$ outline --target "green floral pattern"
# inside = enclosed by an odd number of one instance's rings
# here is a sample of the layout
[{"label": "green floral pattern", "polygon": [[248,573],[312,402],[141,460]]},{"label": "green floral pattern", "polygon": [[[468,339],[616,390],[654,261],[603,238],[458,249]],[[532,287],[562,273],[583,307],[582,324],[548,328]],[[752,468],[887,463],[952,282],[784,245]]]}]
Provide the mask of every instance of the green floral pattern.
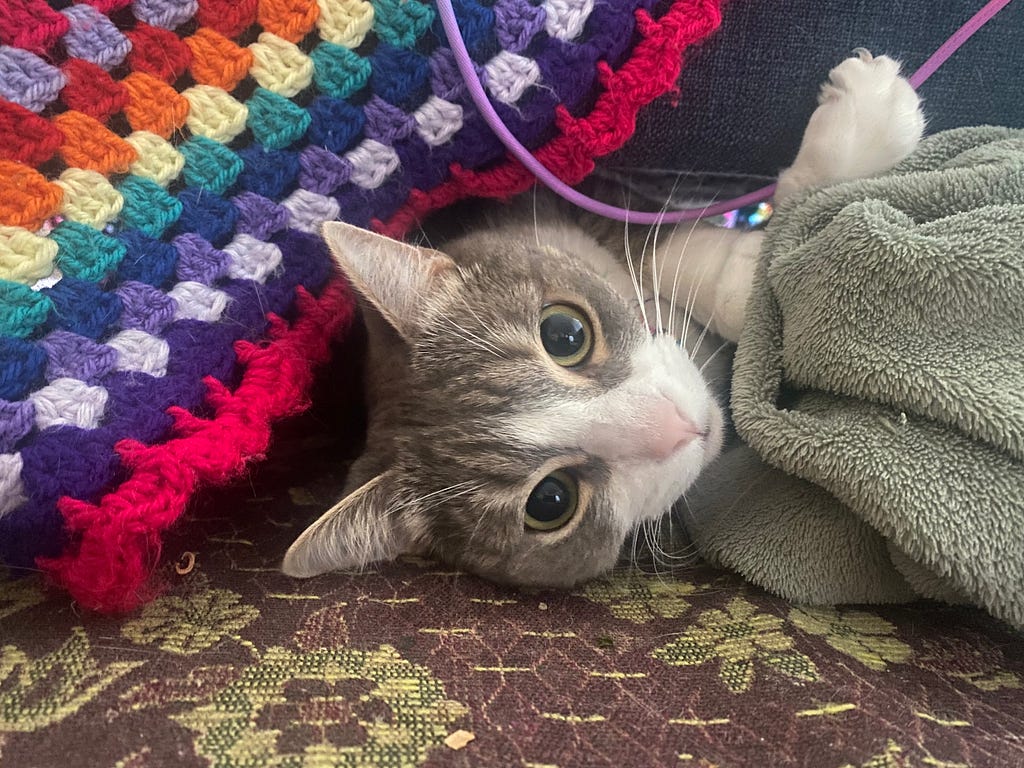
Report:
[{"label": "green floral pattern", "polygon": [[[227,687],[208,704],[173,718],[196,733],[196,751],[208,759],[212,768],[258,768],[262,766],[368,768],[384,765],[418,765],[426,759],[428,748],[439,746],[449,732],[449,726],[466,713],[466,707],[446,698],[444,687],[426,668],[406,662],[390,645],[368,652],[351,649],[299,652],[277,647],[268,649],[260,662],[248,668],[238,680]],[[287,749],[287,742],[303,744],[301,749]]]},{"label": "green floral pattern", "polygon": [[122,628],[122,635],[138,645],[156,644],[164,651],[184,655],[196,654],[210,647],[225,637],[232,637],[257,617],[258,611],[252,606],[240,604],[240,596],[230,590],[210,589],[196,592],[185,597],[169,596],[159,598],[143,608],[142,617],[126,622]]},{"label": "green floral pattern", "polygon": [[0,568],[0,621],[20,611],[42,603],[45,597],[40,587],[38,579],[30,578],[13,579],[15,578],[5,578],[4,572]]},{"label": "green floral pattern", "polygon": [[818,679],[817,667],[808,656],[795,650],[793,640],[782,632],[784,621],[776,616],[758,612],[755,606],[740,596],[729,601],[723,610],[714,609],[702,612],[695,625],[686,630],[680,638],[656,650],[653,654],[655,658],[674,666],[693,666],[716,660],[720,661],[719,676],[729,690],[738,693],[748,691],[754,679],[755,664],[759,663],[790,678],[796,682],[810,682]]},{"label": "green floral pattern", "polygon": [[[736,577],[704,567],[651,575],[622,570],[570,593],[514,591],[418,558],[364,573],[296,581],[279,574],[278,559],[310,510],[290,471],[274,493],[248,491],[214,509],[235,508],[244,521],[189,543],[203,568],[183,575],[167,572],[167,592],[131,616],[114,619],[83,614],[61,596],[47,596],[37,579],[0,580],[0,768],[94,765],[122,768],[392,768],[490,766],[571,768],[588,765],[697,767],[804,765],[825,768],[998,768],[1024,763],[1024,639],[972,610],[937,607],[799,608],[751,588]],[[324,487],[311,495],[336,499],[337,490]]]},{"label": "green floral pattern", "polygon": [[122,661],[100,665],[91,654],[90,642],[83,628],[75,627],[65,642],[54,652],[35,658],[11,644],[0,649],[0,732],[34,732],[52,725],[72,715],[118,679],[144,663],[140,661]]},{"label": "green floral pattern", "polygon": [[831,647],[854,658],[871,669],[884,670],[888,663],[907,663],[912,653],[910,646],[895,637],[896,627],[888,621],[867,612],[852,610],[845,611],[833,608],[795,608],[790,613],[790,621],[797,627],[807,633],[822,636]]},{"label": "green floral pattern", "polygon": [[589,600],[606,605],[613,616],[637,624],[643,624],[659,618],[679,618],[689,610],[691,605],[686,598],[698,592],[698,586],[684,580],[647,577],[637,572],[620,573],[588,583],[579,594]]}]

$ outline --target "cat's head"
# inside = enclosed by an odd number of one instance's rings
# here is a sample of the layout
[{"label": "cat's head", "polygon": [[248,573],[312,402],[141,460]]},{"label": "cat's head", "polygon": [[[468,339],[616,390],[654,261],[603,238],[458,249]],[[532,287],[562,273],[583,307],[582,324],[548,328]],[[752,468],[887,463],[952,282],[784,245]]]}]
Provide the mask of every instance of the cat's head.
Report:
[{"label": "cat's head", "polygon": [[625,540],[640,523],[662,517],[718,452],[722,437],[722,416],[693,362],[671,337],[649,332],[634,300],[624,297],[575,254],[508,237],[507,233],[483,231],[452,243],[446,254],[390,240],[342,223],[329,223],[323,234],[342,271],[365,300],[366,311],[379,313],[394,330],[391,343],[401,348],[400,361],[377,383],[392,401],[383,403],[371,428],[387,439],[372,440],[360,463],[369,479],[311,525],[288,550],[282,569],[301,578],[337,569],[347,570],[412,552],[429,554],[491,579],[523,585],[568,587],[613,567]]}]

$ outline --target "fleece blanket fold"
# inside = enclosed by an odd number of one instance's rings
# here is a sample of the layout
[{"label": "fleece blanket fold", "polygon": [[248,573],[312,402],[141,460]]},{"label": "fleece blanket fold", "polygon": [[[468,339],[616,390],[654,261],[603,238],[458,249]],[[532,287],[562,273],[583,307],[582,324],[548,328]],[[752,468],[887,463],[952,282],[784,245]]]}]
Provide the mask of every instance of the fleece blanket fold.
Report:
[{"label": "fleece blanket fold", "polygon": [[742,443],[728,452],[691,497],[693,537],[705,557],[795,601],[816,603],[905,601],[919,596],[975,603],[1018,628],[1024,628],[1024,131],[991,126],[948,131],[926,139],[915,154],[884,176],[816,189],[784,205],[769,228],[734,367],[731,411]]}]

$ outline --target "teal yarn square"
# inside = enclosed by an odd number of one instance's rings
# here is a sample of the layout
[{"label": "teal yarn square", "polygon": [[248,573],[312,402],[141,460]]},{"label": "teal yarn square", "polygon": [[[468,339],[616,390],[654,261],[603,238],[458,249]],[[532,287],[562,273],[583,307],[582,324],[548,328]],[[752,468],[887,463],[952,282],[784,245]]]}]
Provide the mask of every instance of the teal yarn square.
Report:
[{"label": "teal yarn square", "polygon": [[128,250],[124,243],[89,226],[71,221],[62,221],[50,234],[51,239],[58,244],[57,264],[64,275],[92,282],[98,282],[117,269]]},{"label": "teal yarn square", "polygon": [[222,144],[202,136],[195,136],[178,147],[185,160],[183,172],[187,185],[209,190],[219,195],[228,190],[235,182],[244,167],[242,159],[235,153]]},{"label": "teal yarn square", "polygon": [[303,137],[308,129],[311,119],[308,112],[290,100],[261,87],[257,87],[246,104],[249,110],[247,124],[252,131],[254,138],[267,149],[282,149],[294,143]]},{"label": "teal yarn square", "polygon": [[134,228],[153,238],[160,238],[167,229],[180,217],[182,210],[182,203],[153,181],[137,176],[128,176],[117,186],[124,199],[124,203],[121,214],[121,219],[126,228]]}]

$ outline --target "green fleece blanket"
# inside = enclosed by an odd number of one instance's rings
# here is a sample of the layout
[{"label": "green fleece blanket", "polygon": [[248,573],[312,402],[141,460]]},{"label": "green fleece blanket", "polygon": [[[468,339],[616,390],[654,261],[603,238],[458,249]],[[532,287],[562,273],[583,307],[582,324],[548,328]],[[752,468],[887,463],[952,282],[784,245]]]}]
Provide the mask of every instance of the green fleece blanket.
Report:
[{"label": "green fleece blanket", "polygon": [[912,157],[884,176],[814,190],[784,205],[769,228],[734,367],[732,407],[736,428],[744,443],[727,452],[690,499],[692,536],[705,558],[739,571],[754,582],[800,603],[901,602],[921,596],[977,604],[1019,628],[1024,628],[1024,130],[984,127],[950,131],[927,138]]}]

